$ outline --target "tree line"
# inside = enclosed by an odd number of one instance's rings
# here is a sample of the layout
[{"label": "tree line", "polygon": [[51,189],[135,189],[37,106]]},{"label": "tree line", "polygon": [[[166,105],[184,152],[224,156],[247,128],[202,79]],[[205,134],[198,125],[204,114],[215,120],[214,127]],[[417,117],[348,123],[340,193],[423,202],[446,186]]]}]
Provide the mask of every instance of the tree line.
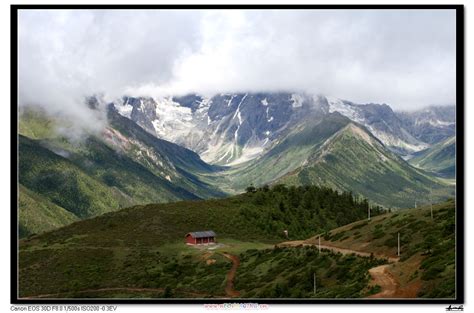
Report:
[{"label": "tree line", "polygon": [[371,216],[375,216],[384,212],[382,207],[375,205],[371,205],[367,199],[359,197],[350,192],[341,192],[327,187],[311,186],[288,186],[279,184],[271,187],[266,185],[258,188],[251,186],[247,187],[245,196],[249,198],[242,206],[240,213],[247,223],[251,223],[273,237],[277,233],[281,238],[286,236],[283,231],[288,230],[288,239],[302,239],[319,233],[326,232],[332,229],[367,217],[369,206],[371,210]]}]

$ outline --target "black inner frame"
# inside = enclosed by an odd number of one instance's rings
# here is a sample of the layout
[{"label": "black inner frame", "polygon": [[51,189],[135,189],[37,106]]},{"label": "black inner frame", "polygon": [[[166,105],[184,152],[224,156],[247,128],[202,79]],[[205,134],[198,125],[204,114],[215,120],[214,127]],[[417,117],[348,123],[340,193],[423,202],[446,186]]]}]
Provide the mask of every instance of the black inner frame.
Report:
[{"label": "black inner frame", "polygon": [[[238,5],[234,4],[224,5],[201,5],[197,4],[175,5],[70,5],[63,4],[59,5],[10,5],[11,18],[10,23],[11,66],[10,70],[11,80],[11,109],[10,113],[11,133],[10,141],[11,165],[10,177],[11,181],[10,253],[11,257],[10,300],[12,304],[158,304],[172,304],[239,303],[288,304],[461,304],[465,303],[464,254],[464,209],[465,205],[464,194],[465,183],[464,172],[464,87],[465,82],[464,59],[464,5],[291,5],[287,4],[277,5]],[[18,185],[18,40],[18,10],[45,9],[51,10],[58,9],[140,9],[155,10],[178,9],[204,9],[208,10],[219,9],[251,10],[255,9],[304,10],[344,9],[385,10],[401,9],[406,10],[418,9],[427,10],[456,10],[456,16],[456,181],[456,299],[425,299],[419,298],[407,299],[264,299],[245,298],[241,299],[171,299],[63,299],[19,299],[18,291],[18,218],[16,213],[18,209],[18,188],[12,188]]]}]

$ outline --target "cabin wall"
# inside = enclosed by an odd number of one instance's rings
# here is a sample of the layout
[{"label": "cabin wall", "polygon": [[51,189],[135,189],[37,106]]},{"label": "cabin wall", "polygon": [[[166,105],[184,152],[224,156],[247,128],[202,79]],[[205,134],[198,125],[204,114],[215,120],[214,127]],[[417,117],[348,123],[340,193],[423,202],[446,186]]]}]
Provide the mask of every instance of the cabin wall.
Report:
[{"label": "cabin wall", "polygon": [[207,237],[199,238],[195,238],[190,235],[188,236],[186,236],[185,241],[187,244],[197,245],[195,244],[204,244],[215,243],[216,241],[214,237]]},{"label": "cabin wall", "polygon": [[196,244],[196,239],[189,235],[189,236],[186,237],[186,243],[189,244],[194,244],[192,245]]}]

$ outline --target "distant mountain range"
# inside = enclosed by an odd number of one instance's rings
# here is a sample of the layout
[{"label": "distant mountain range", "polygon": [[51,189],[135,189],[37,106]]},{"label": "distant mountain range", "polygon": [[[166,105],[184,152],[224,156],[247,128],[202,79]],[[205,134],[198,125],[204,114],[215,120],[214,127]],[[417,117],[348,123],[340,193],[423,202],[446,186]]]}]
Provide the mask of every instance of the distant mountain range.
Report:
[{"label": "distant mountain range", "polygon": [[429,202],[428,195],[431,187],[434,191],[434,200],[443,199],[448,195],[452,195],[452,188],[447,186],[435,177],[411,166],[399,156],[387,148],[362,125],[354,122],[335,111],[323,116],[317,121],[307,122],[294,128],[267,152],[255,160],[232,168],[221,176],[223,185],[226,179],[236,193],[252,183],[258,186],[268,183],[272,184],[303,185],[319,185],[326,186],[340,190],[348,190],[368,198],[374,203],[385,206],[402,207],[409,207],[417,199],[420,204],[424,199]]},{"label": "distant mountain range", "polygon": [[455,178],[456,158],[456,137],[453,136],[436,144],[429,148],[415,154],[409,161],[410,164],[416,167],[421,168],[427,171],[432,172],[444,177],[451,178]]},{"label": "distant mountain range", "polygon": [[387,104],[358,104],[332,97],[292,93],[242,93],[240,94],[222,94],[207,98],[197,95],[190,95],[182,97],[168,97],[159,99],[124,97],[114,103],[119,112],[132,120],[157,137],[185,146],[201,155],[206,162],[224,165],[236,165],[255,158],[261,155],[290,130],[294,126],[328,113],[337,112],[364,126],[387,147],[398,154],[404,156],[426,149],[432,145],[454,135],[455,129],[455,106],[433,107],[413,112],[394,112]]},{"label": "distant mountain range", "polygon": [[281,184],[296,185],[323,185],[368,198],[371,203],[394,208],[412,207],[415,200],[421,203],[425,199],[442,200],[454,195],[454,186],[443,179],[452,176],[455,166],[455,148],[444,149],[443,139],[452,138],[455,127],[453,107],[435,107],[409,113],[395,112],[386,104],[357,104],[331,97],[291,93],[256,93],[252,94],[223,94],[208,98],[196,95],[156,99],[126,97],[109,104],[100,104],[100,99],[90,98],[87,103],[92,111],[104,106],[107,113],[107,127],[100,133],[88,133],[80,140],[72,140],[56,130],[68,128],[68,122],[33,109],[26,109],[21,113],[19,127],[20,177],[20,236],[49,230],[76,221],[137,204],[171,202],[188,199],[218,198],[243,192],[246,187]]},{"label": "distant mountain range", "polygon": [[398,112],[397,115],[405,128],[416,138],[431,145],[438,143],[455,135],[456,131],[456,110],[455,106],[433,106],[416,111],[410,112]]}]

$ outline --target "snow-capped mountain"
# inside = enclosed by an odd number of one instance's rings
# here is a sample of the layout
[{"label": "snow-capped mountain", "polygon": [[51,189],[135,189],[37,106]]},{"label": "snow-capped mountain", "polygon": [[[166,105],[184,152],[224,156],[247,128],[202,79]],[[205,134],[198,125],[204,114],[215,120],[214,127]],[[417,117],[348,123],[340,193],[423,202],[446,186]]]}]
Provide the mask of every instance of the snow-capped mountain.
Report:
[{"label": "snow-capped mountain", "polygon": [[[418,136],[419,131],[416,125],[420,125],[423,114],[420,113],[414,123],[412,115],[397,114],[387,104],[357,104],[330,96],[312,95],[296,93],[238,93],[234,94],[221,94],[208,98],[198,95],[188,95],[180,97],[147,98],[124,97],[113,103],[122,115],[131,119],[148,131],[158,137],[184,146],[198,153],[206,162],[223,165],[236,165],[258,157],[279,141],[282,136],[304,121],[329,113],[337,112],[364,126],[389,149],[401,155],[406,155],[428,148],[434,141],[424,141],[424,136]],[[444,127],[445,120],[437,119]]]},{"label": "snow-capped mountain", "polygon": [[331,97],[326,97],[328,104],[328,108],[329,112],[339,112],[352,120],[361,124],[367,127],[373,135],[383,142],[386,147],[402,155],[408,154],[426,149],[429,145],[413,136],[404,126],[403,122],[399,119],[391,107],[386,104],[355,104],[351,102]]},{"label": "snow-capped mountain", "polygon": [[211,163],[230,165],[238,164],[257,157],[285,132],[289,127],[313,114],[321,113],[320,106],[314,104],[320,98],[287,93],[255,94],[244,93],[240,94],[220,94],[210,98],[205,98],[198,95],[190,95],[183,97],[170,97],[157,99],[125,97],[115,103],[117,110],[123,115],[133,120],[145,129],[159,137],[187,147],[199,153],[204,160]]},{"label": "snow-capped mountain", "polygon": [[398,112],[397,115],[402,122],[404,127],[409,130],[411,134],[419,140],[431,144],[435,144],[454,136],[456,131],[456,106],[432,106],[423,109],[411,112]]}]

